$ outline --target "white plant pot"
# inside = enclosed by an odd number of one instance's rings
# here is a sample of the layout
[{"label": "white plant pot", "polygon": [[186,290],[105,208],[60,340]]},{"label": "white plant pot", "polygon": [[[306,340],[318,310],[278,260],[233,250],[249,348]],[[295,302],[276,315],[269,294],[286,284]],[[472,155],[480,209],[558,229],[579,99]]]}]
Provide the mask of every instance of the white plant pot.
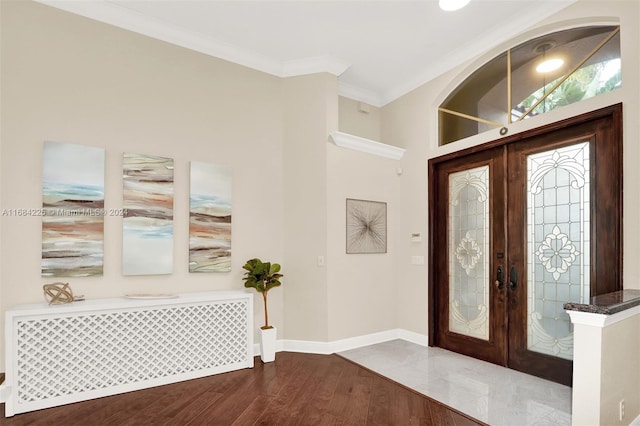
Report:
[{"label": "white plant pot", "polygon": [[269,362],[273,362],[275,360],[276,346],[276,341],[277,331],[276,326],[268,329],[260,329],[260,347],[261,359],[263,363]]}]

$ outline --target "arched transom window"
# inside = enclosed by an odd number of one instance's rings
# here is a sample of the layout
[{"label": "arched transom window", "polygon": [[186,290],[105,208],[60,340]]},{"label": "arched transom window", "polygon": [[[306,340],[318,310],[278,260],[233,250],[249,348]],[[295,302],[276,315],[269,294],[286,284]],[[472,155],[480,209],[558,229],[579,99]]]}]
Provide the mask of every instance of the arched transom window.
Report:
[{"label": "arched transom window", "polygon": [[439,108],[439,143],[442,145],[538,115],[562,106],[574,103],[619,88],[622,84],[619,26],[590,26],[561,31],[530,40],[499,55],[474,72],[448,96]]}]

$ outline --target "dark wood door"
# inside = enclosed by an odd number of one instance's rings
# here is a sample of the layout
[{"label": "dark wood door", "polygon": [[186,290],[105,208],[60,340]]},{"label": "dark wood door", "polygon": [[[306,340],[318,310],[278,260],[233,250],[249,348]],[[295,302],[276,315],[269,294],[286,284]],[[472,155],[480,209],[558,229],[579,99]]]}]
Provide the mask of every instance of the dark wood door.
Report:
[{"label": "dark wood door", "polygon": [[[430,161],[430,340],[431,344],[569,385],[572,379],[573,334],[569,318],[562,306],[566,302],[588,303],[590,297],[622,289],[622,242],[621,221],[622,179],[621,106],[614,106],[464,152]],[[482,205],[480,193],[473,188],[482,188],[480,170],[486,170],[486,204]],[[465,200],[468,204],[463,210],[458,206]],[[482,315],[487,317],[481,333]],[[489,215],[485,221],[481,208]]]},{"label": "dark wood door", "polygon": [[569,318],[563,308],[565,301],[588,303],[591,296],[621,289],[621,243],[622,147],[614,117],[610,115],[570,125],[554,131],[529,137],[508,147],[508,242],[509,264],[517,278],[515,284],[508,286],[509,310],[509,367],[571,386],[572,376],[573,335]]},{"label": "dark wood door", "polygon": [[432,187],[436,220],[447,225],[434,227],[438,244],[432,251],[439,280],[449,280],[448,284],[435,287],[436,300],[443,302],[437,309],[439,346],[460,353],[473,356],[496,364],[507,365],[507,326],[505,257],[506,243],[505,229],[506,211],[505,185],[506,179],[505,147],[497,147],[446,161],[434,169],[433,180],[438,183]]}]

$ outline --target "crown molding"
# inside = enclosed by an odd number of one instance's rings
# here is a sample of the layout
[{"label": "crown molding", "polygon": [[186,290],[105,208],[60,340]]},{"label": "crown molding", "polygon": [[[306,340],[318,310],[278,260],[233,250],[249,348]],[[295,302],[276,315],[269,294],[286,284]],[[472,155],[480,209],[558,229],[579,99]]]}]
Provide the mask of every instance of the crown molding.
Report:
[{"label": "crown molding", "polygon": [[282,68],[282,64],[265,56],[246,51],[227,43],[223,43],[183,29],[170,25],[165,22],[142,14],[104,0],[79,1],[67,0],[35,0],[36,2],[104,23],[176,45],[267,73],[273,75],[280,75]]},{"label": "crown molding", "polygon": [[[324,72],[340,77],[351,65],[341,59],[330,56],[323,56],[283,61],[275,60],[264,55],[226,43],[171,25],[164,21],[150,17],[107,0],[34,0],[39,3],[134,32],[215,57],[282,78]],[[378,107],[382,107],[412,91],[455,67],[485,55],[505,40],[509,40],[546,18],[579,0],[559,0],[555,2],[538,2],[532,4],[527,14],[512,20],[461,48],[450,53],[445,59],[429,64],[429,68],[411,78],[404,79],[392,87],[380,92],[362,88],[352,83],[339,82],[339,94]]]},{"label": "crown molding", "polygon": [[35,0],[36,2],[150,37],[260,71],[282,78],[324,72],[339,76],[351,65],[347,62],[330,56],[324,56],[287,61],[277,61],[255,52],[240,48],[232,44],[220,42],[211,38],[173,26],[161,20],[156,19],[107,1],[103,0],[80,1],[76,0]]},{"label": "crown molding", "polygon": [[400,160],[403,156],[406,150],[401,148],[360,137],[337,131],[329,133],[333,141],[337,146],[371,154],[395,160]]},{"label": "crown molding", "polygon": [[339,76],[347,70],[350,65],[348,62],[329,56],[321,56],[319,57],[306,58],[297,60],[285,61],[282,65],[282,69],[280,77],[290,77],[311,74],[321,72],[326,72],[336,76]]},{"label": "crown molding", "polygon": [[366,103],[373,106],[378,107],[384,106],[384,102],[378,93],[374,91],[361,88],[355,85],[338,80],[338,95],[351,99]]}]

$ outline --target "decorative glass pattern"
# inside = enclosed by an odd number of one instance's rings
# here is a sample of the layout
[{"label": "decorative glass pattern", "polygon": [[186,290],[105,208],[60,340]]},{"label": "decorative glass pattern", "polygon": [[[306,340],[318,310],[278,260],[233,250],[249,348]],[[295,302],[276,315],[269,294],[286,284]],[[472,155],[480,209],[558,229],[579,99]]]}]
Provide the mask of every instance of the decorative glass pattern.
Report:
[{"label": "decorative glass pattern", "polygon": [[527,156],[528,184],[527,204],[528,314],[528,350],[572,360],[573,354],[573,332],[569,316],[563,309],[564,302],[588,303],[590,295],[590,249],[590,221],[589,142],[584,142],[555,150]]},{"label": "decorative glass pattern", "polygon": [[448,219],[449,275],[449,330],[458,333],[485,340],[489,340],[489,265],[488,261],[489,245],[489,196],[488,192],[489,174],[489,166],[483,166],[477,168],[450,174],[449,179],[449,215]]}]

